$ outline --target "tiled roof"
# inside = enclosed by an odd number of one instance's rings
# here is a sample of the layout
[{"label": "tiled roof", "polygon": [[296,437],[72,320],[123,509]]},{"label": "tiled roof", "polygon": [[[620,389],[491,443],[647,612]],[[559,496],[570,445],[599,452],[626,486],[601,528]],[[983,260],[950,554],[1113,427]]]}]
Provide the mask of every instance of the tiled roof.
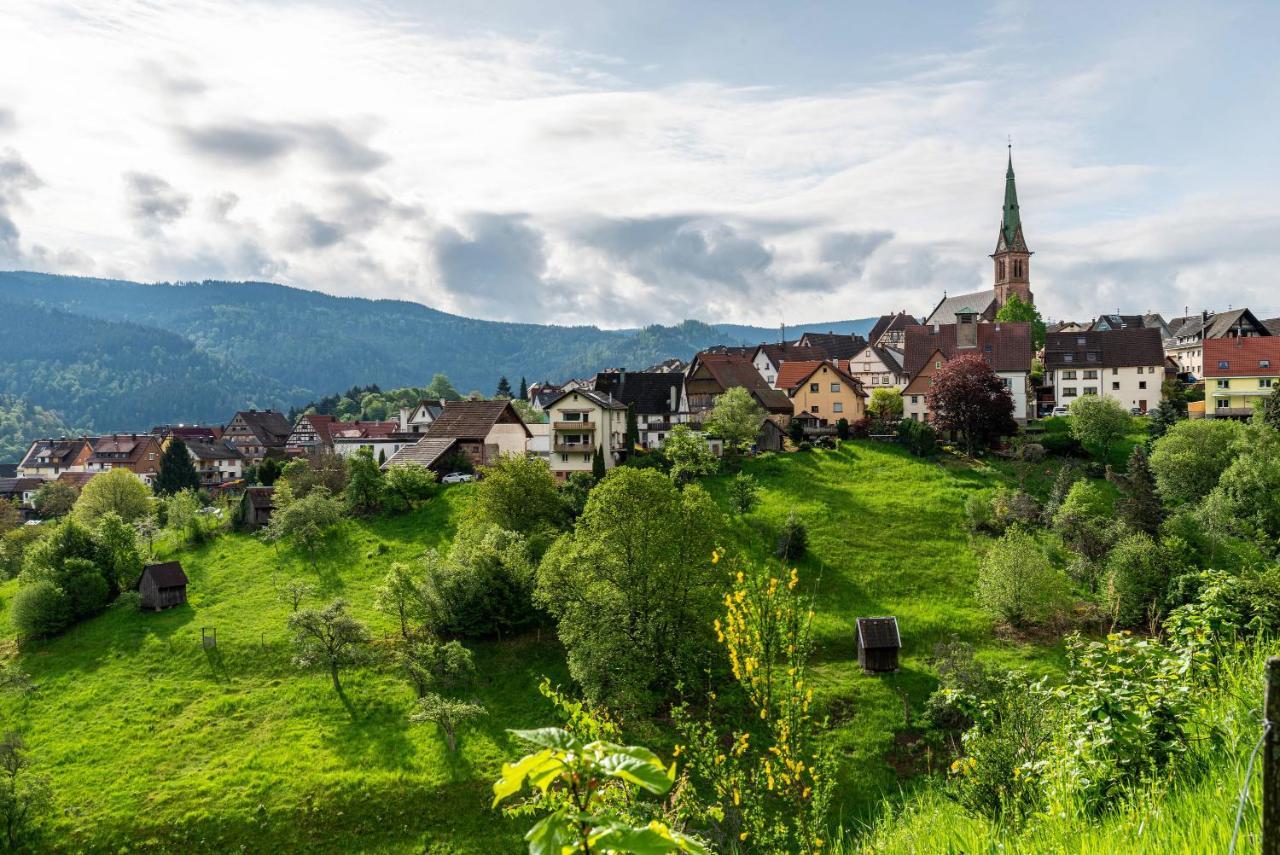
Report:
[{"label": "tiled roof", "polygon": [[19,496],[25,491],[38,489],[44,482],[42,479],[32,478],[4,477],[0,479],[0,497],[8,497]]},{"label": "tiled roof", "polygon": [[896,618],[892,617],[858,617],[856,621],[859,643],[863,649],[896,649],[902,646]]},{"label": "tiled roof", "polygon": [[563,397],[572,394],[580,395],[601,407],[612,410],[623,410],[628,409],[626,405],[606,392],[600,392],[590,389],[580,387],[561,391],[545,406],[552,406]]},{"label": "tiled roof", "polygon": [[1032,355],[1030,324],[1023,322],[975,323],[977,347],[960,349],[956,344],[956,324],[938,325],[936,334],[932,325],[907,329],[904,365],[905,373],[914,378],[936,350],[940,350],[948,361],[959,353],[977,352],[997,371],[1030,371]]},{"label": "tiled roof", "polygon": [[271,509],[274,507],[273,500],[273,494],[274,488],[267,486],[255,486],[246,488],[245,493],[245,498],[254,509]]},{"label": "tiled roof", "polygon": [[867,345],[867,340],[859,335],[828,333],[816,333],[810,332],[804,334],[801,339],[809,349],[809,355],[804,358],[815,359],[842,359],[847,358],[861,351]]},{"label": "tiled roof", "polygon": [[[625,405],[635,405],[636,413],[644,415],[657,415],[669,413],[678,408],[684,378],[682,374],[662,372],[601,372],[595,376],[594,388],[597,393],[607,394]],[[675,406],[670,405],[674,388]]]},{"label": "tiled roof", "polygon": [[[1280,376],[1280,337],[1274,336],[1259,337],[1237,337],[1212,339],[1205,342],[1203,352],[1203,373],[1206,378],[1252,376]],[[1224,362],[1227,367],[1221,367]]]},{"label": "tiled roof", "polygon": [[82,489],[86,484],[100,473],[92,472],[62,472],[57,476],[57,481],[70,484],[78,489]]},{"label": "tiled roof", "polygon": [[425,436],[415,443],[400,449],[383,465],[384,469],[396,465],[414,463],[429,468],[446,455],[456,446],[457,439],[448,437],[440,438],[433,438]]},{"label": "tiled roof", "polygon": [[880,316],[866,338],[870,343],[874,344],[879,341],[882,336],[891,331],[904,330],[908,327],[918,325],[920,320],[905,312]]},{"label": "tiled roof", "polygon": [[192,440],[185,443],[188,450],[194,457],[200,460],[219,460],[224,459],[228,460],[241,459],[242,455],[227,442],[223,441],[211,443]]},{"label": "tiled roof", "polygon": [[1050,370],[1075,367],[1119,368],[1123,367],[1164,365],[1163,342],[1158,328],[1139,327],[1069,333],[1050,333],[1046,335],[1045,352],[1045,369]]},{"label": "tiled roof", "polygon": [[386,438],[399,430],[399,421],[360,421],[344,422],[338,421],[329,426],[330,435],[331,439],[344,438]]},{"label": "tiled roof", "polygon": [[1263,319],[1261,322],[1273,336],[1280,336],[1280,317],[1275,318]]},{"label": "tiled roof", "polygon": [[926,325],[954,323],[957,311],[966,308],[971,309],[985,319],[990,320],[994,319],[996,308],[996,291],[993,289],[977,292],[946,297],[937,305],[926,320]]},{"label": "tiled roof", "polygon": [[236,416],[240,417],[260,441],[262,445],[283,445],[292,432],[292,428],[287,419],[282,413],[272,410],[251,410],[237,412]]},{"label": "tiled roof", "polygon": [[143,576],[150,574],[158,587],[164,588],[184,586],[188,584],[188,579],[180,563],[176,561],[157,563],[144,566]]},{"label": "tiled roof", "polygon": [[34,441],[21,465],[23,468],[37,466],[36,462],[45,452],[49,453],[49,464],[42,463],[38,465],[54,465],[61,466],[70,465],[84,448],[89,441],[85,438],[75,439],[50,439]]},{"label": "tiled roof", "polygon": [[1171,338],[1176,338],[1184,336],[1199,336],[1202,324],[1204,325],[1204,339],[1222,338],[1232,334],[1238,328],[1247,328],[1249,331],[1264,335],[1270,333],[1269,328],[1255,317],[1248,308],[1241,309],[1210,314],[1207,319],[1200,315],[1193,315],[1174,319],[1169,324]]},{"label": "tiled roof", "polygon": [[[857,396],[867,397],[863,390],[861,381],[853,377],[833,361],[821,361],[812,363],[805,363],[811,366],[796,380],[785,387],[790,394],[794,394],[796,388],[809,380],[819,369],[826,367],[851,387]],[[784,366],[793,363],[785,363]]]},{"label": "tiled roof", "polygon": [[785,361],[780,367],[776,383],[776,388],[788,390],[794,387],[810,374],[818,367],[823,364],[823,360]]},{"label": "tiled roof", "polygon": [[527,428],[508,400],[493,401],[447,401],[441,413],[431,424],[424,436],[435,438],[450,438],[484,440],[497,422],[519,424],[526,434],[530,435]]}]

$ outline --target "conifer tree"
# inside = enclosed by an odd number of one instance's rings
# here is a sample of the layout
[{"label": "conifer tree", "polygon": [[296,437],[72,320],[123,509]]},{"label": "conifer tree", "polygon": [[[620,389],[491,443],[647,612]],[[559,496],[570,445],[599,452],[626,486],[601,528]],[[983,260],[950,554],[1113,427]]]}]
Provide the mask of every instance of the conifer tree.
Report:
[{"label": "conifer tree", "polygon": [[1109,473],[1110,479],[1119,486],[1124,495],[1114,505],[1120,520],[1132,530],[1154,536],[1158,535],[1163,516],[1163,507],[1158,493],[1155,477],[1150,467],[1146,451],[1142,443],[1134,447],[1128,461],[1128,472],[1123,475]]},{"label": "conifer tree", "polygon": [[625,447],[628,453],[632,452],[638,445],[640,441],[637,415],[634,402],[627,406],[626,424],[624,442]]},{"label": "conifer tree", "polygon": [[520,400],[528,401],[528,386],[525,377],[522,376],[520,381],[519,394]]},{"label": "conifer tree", "polygon": [[607,471],[601,445],[597,446],[592,463],[592,475],[598,481],[602,480],[605,476]]},{"label": "conifer tree", "polygon": [[498,398],[504,398],[509,399],[513,396],[509,382],[505,375],[500,377],[496,390],[495,396]]},{"label": "conifer tree", "polygon": [[175,436],[171,438],[161,457],[159,469],[154,484],[155,492],[159,495],[173,495],[185,489],[198,490],[200,486],[200,478],[186,445],[181,439]]},{"label": "conifer tree", "polygon": [[1273,392],[1260,402],[1259,409],[1261,421],[1274,429],[1280,430],[1280,386],[1273,388]]}]

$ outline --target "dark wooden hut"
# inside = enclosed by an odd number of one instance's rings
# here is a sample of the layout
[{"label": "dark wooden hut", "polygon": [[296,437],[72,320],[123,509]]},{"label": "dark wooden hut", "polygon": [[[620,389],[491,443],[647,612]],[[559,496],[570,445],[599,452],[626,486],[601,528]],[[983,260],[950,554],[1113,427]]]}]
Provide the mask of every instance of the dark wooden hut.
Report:
[{"label": "dark wooden hut", "polygon": [[857,630],[857,648],[859,664],[866,673],[884,673],[898,671],[898,659],[901,642],[896,617],[861,617],[856,620]]},{"label": "dark wooden hut", "polygon": [[185,603],[187,599],[186,592],[188,580],[179,561],[146,565],[138,581],[137,588],[141,596],[143,608],[152,609],[157,611]]},{"label": "dark wooden hut", "polygon": [[273,496],[273,487],[256,486],[246,488],[242,499],[243,505],[242,519],[245,526],[252,529],[266,526],[270,521],[271,515],[274,509]]},{"label": "dark wooden hut", "polygon": [[759,433],[756,439],[756,450],[760,452],[770,451],[779,452],[783,450],[785,433],[774,419],[767,418],[762,421]]}]

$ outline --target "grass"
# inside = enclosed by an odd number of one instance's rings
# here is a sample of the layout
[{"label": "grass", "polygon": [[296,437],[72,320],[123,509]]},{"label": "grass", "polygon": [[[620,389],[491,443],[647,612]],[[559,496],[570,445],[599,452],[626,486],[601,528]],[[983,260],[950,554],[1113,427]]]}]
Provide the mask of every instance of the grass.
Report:
[{"label": "grass", "polygon": [[[433,727],[408,724],[413,692],[391,669],[353,669],[343,677],[352,712],[348,712],[323,673],[300,673],[292,664],[286,629],[290,606],[277,596],[277,582],[298,574],[317,586],[316,605],[342,595],[379,638],[394,631],[392,620],[372,609],[373,592],[389,564],[448,543],[472,489],[460,484],[410,516],[344,523],[313,569],[300,555],[244,534],[226,535],[201,547],[174,551],[191,577],[189,605],[158,614],[115,608],[17,657],[40,688],[34,696],[0,698],[4,726],[21,728],[41,768],[53,779],[58,811],[43,820],[47,840],[68,851],[226,851],[230,849],[455,853],[519,851],[524,821],[511,823],[489,808],[490,786],[503,762],[519,753],[504,728],[553,724],[551,709],[535,689],[542,674],[567,684],[563,652],[550,632],[473,645],[479,674],[474,694],[488,707],[489,716],[460,733],[460,752],[451,757]],[[972,599],[978,560],[963,523],[963,501],[972,491],[990,489],[1007,477],[993,468],[919,461],[892,445],[854,441],[837,450],[766,456],[744,464],[764,487],[759,508],[729,521],[725,540],[752,561],[769,561],[778,525],[794,510],[807,525],[811,549],[797,567],[818,601],[815,677],[818,707],[832,722],[831,740],[841,763],[841,813],[846,823],[870,821],[931,766],[905,732],[906,708],[917,709],[936,683],[927,660],[935,643],[957,637],[972,642],[986,661],[1044,672],[1059,668],[1059,648],[1001,639]],[[857,667],[854,621],[859,615],[897,615],[905,644],[899,674],[865,677]],[[12,637],[4,607],[17,588],[0,582],[0,637]],[[727,511],[728,474],[709,479],[708,487]],[[217,629],[217,649],[201,649],[202,628]]]}]

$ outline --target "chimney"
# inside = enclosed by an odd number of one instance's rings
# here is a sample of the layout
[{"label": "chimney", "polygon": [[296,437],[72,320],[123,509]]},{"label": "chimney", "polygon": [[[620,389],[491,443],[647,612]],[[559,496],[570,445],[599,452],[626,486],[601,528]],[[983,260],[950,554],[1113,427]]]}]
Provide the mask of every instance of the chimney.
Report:
[{"label": "chimney", "polygon": [[956,344],[958,348],[977,348],[977,333],[976,314],[967,308],[956,313]]},{"label": "chimney", "polygon": [[618,388],[621,393],[625,385],[626,377],[626,370],[625,366],[620,369],[619,374],[619,381]]}]

